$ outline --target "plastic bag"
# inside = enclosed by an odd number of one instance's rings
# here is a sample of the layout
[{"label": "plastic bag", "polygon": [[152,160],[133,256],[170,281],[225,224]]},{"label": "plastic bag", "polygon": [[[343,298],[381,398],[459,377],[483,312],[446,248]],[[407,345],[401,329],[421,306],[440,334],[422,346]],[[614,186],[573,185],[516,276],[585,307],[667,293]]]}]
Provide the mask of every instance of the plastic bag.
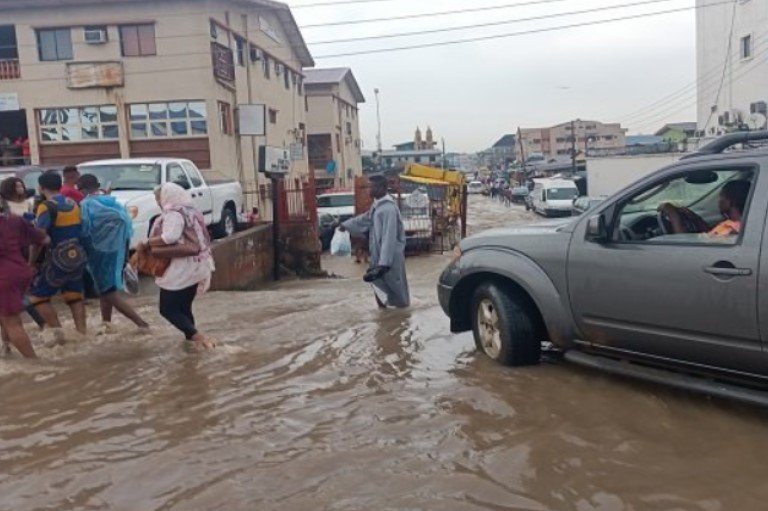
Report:
[{"label": "plastic bag", "polygon": [[133,295],[139,295],[139,276],[137,271],[131,264],[127,264],[123,270],[123,274],[125,290],[128,294]]},{"label": "plastic bag", "polygon": [[337,229],[331,242],[331,255],[336,256],[350,256],[352,252],[351,239],[349,232],[343,232]]}]

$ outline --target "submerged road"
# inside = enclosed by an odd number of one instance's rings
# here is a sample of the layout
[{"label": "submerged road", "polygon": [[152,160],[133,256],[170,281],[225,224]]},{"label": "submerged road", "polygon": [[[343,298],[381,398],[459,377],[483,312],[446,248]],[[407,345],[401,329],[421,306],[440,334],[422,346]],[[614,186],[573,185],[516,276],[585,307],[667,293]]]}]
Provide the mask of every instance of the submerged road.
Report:
[{"label": "submerged road", "polygon": [[[97,335],[82,344],[40,351],[42,363],[0,358],[0,511],[64,510],[246,510],[568,510],[635,511],[658,510],[744,511],[765,509],[768,493],[768,422],[764,412],[557,364],[523,369],[502,368],[476,353],[471,335],[452,335],[436,300],[435,283],[448,257],[428,256],[408,260],[414,304],[410,311],[377,311],[370,290],[359,280],[364,270],[349,259],[326,259],[327,268],[342,278],[291,282],[255,293],[210,293],[195,304],[200,327],[223,343],[212,354],[188,355],[181,350],[178,335],[160,320],[149,298],[140,299],[141,312],[152,320],[154,335],[141,337],[122,323],[117,333]],[[534,219],[519,207],[508,209],[483,197],[471,198],[472,230],[525,223]]]}]

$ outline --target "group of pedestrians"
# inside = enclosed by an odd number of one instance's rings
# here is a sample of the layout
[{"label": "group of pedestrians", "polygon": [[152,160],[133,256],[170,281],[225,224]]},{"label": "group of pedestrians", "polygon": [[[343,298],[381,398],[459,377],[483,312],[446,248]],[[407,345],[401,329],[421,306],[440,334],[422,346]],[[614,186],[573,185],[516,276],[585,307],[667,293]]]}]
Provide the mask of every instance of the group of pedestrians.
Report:
[{"label": "group of pedestrians", "polygon": [[[132,234],[132,221],[125,208],[106,191],[102,190],[98,178],[91,174],[80,175],[76,167],[68,167],[60,174],[54,171],[43,172],[38,181],[39,195],[33,206],[22,180],[12,177],[0,183],[0,283],[0,327],[5,350],[13,346],[24,356],[33,359],[36,355],[21,316],[25,310],[44,328],[52,329],[56,341],[64,341],[60,320],[50,301],[60,294],[71,311],[76,330],[85,336],[87,332],[84,280],[91,278],[100,303],[101,317],[106,329],[111,329],[113,311],[117,310],[141,329],[148,329],[149,325],[122,296],[127,251]],[[185,334],[186,339],[199,348],[214,347],[212,343],[196,330],[191,303],[200,291],[207,290],[213,269],[210,242],[201,213],[196,210],[187,191],[169,182],[155,192],[163,213],[155,224],[149,240],[138,247],[138,251],[148,257],[164,257],[166,270],[155,279],[161,289],[160,314]],[[181,241],[187,242],[184,253],[173,252]]]},{"label": "group of pedestrians", "polygon": [[13,140],[8,136],[0,134],[0,165],[5,166],[29,164],[30,152],[30,143],[28,137],[18,137]]}]

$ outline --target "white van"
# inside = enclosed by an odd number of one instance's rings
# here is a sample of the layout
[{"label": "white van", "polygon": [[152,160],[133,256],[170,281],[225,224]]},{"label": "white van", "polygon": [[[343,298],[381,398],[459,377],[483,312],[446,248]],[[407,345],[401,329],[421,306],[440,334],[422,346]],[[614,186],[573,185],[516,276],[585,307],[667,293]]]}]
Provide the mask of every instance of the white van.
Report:
[{"label": "white van", "polygon": [[531,194],[532,197],[531,202],[532,208],[535,212],[544,216],[572,216],[573,200],[579,196],[578,189],[573,181],[564,179],[538,179],[534,181],[534,188]]}]

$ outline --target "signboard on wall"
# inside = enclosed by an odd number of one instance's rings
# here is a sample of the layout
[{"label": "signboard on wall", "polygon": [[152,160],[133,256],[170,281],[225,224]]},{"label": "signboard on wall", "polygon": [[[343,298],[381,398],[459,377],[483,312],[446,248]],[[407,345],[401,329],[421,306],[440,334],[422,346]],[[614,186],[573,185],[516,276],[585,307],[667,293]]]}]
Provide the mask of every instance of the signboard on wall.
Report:
[{"label": "signboard on wall", "polygon": [[292,161],[300,161],[304,160],[304,146],[301,142],[290,143],[290,153]]},{"label": "signboard on wall", "polygon": [[259,149],[259,171],[264,173],[281,174],[286,174],[290,172],[291,164],[290,151],[286,149],[267,146],[261,146]]},{"label": "signboard on wall", "polygon": [[237,115],[238,128],[240,135],[251,136],[266,136],[266,105],[262,104],[244,104],[238,106]]},{"label": "signboard on wall", "polygon": [[109,62],[89,62],[67,63],[67,86],[71,89],[96,88],[121,87],[124,85],[124,77],[123,66],[121,62],[113,61]]},{"label": "signboard on wall", "polygon": [[278,43],[282,43],[278,32],[264,16],[259,16],[259,28],[269,37]]},{"label": "signboard on wall", "polygon": [[16,111],[20,110],[19,100],[18,93],[0,93],[0,112],[7,111]]}]

